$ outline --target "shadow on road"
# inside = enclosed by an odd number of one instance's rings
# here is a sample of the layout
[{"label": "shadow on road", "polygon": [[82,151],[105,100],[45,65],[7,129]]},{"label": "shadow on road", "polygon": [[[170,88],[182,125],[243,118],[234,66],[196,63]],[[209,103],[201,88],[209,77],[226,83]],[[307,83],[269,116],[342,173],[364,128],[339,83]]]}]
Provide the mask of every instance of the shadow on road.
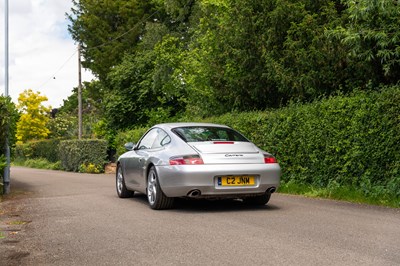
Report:
[{"label": "shadow on road", "polygon": [[2,195],[2,197],[0,200],[0,202],[3,201],[20,199],[22,198],[29,197],[35,191],[32,185],[28,184],[27,183],[14,180],[11,180],[11,185],[10,183],[11,190],[10,194],[4,195]]},{"label": "shadow on road", "polygon": [[[194,213],[205,212],[210,213],[214,212],[218,213],[225,212],[236,212],[241,211],[245,212],[264,211],[278,211],[282,209],[279,206],[269,203],[263,206],[256,206],[247,204],[240,200],[217,200],[195,199],[177,198],[173,209],[168,211],[187,213]],[[131,200],[148,206],[147,198],[145,194],[137,193]]]},{"label": "shadow on road", "polygon": [[32,192],[34,190],[32,185],[25,182],[23,182],[16,180],[12,179],[11,182],[11,191],[17,191]]}]

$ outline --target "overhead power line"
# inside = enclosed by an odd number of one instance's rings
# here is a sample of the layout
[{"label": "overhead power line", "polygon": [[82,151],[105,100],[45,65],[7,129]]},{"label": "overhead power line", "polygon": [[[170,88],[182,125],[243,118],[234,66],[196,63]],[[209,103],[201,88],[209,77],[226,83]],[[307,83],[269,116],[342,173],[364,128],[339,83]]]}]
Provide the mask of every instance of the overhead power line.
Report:
[{"label": "overhead power line", "polygon": [[[117,37],[98,45],[90,48],[86,49],[87,51],[99,48],[118,40],[132,31],[137,28],[140,24],[156,15],[160,11],[155,11],[150,15],[134,25],[133,27],[118,36]],[[78,51],[79,47],[77,50],[75,50],[73,54],[58,68],[56,72],[52,75],[44,82],[38,87],[39,90],[51,80],[55,78],[56,76],[66,65],[75,55]]]},{"label": "overhead power line", "polygon": [[[147,21],[161,11],[157,10],[151,14],[135,24],[134,26],[120,35],[115,38],[93,47],[87,48],[87,51],[105,46],[105,45],[113,42],[120,39],[121,38],[138,27],[141,24]],[[190,4],[191,4],[193,0],[188,0],[184,6],[182,7],[185,8]]]},{"label": "overhead power line", "polygon": [[[102,47],[108,44],[118,40],[120,39],[135,29],[141,24],[153,17],[158,13],[161,11],[157,10],[151,14],[135,24],[133,27],[124,32],[118,36],[108,41],[104,42],[103,43],[93,47],[87,48],[86,51],[88,51]],[[78,51],[79,47],[77,50],[75,50],[73,54],[61,65],[57,71],[44,82],[37,88],[40,89],[45,85],[51,80],[55,78],[57,73],[59,73],[72,58]],[[192,0],[188,0],[184,7],[188,6],[191,1]]]},{"label": "overhead power line", "polygon": [[52,75],[44,82],[38,87],[38,91],[39,90],[50,81],[50,80],[55,79],[56,76],[66,65],[74,56],[78,51],[79,50],[75,50],[71,56],[55,71],[53,75]]}]

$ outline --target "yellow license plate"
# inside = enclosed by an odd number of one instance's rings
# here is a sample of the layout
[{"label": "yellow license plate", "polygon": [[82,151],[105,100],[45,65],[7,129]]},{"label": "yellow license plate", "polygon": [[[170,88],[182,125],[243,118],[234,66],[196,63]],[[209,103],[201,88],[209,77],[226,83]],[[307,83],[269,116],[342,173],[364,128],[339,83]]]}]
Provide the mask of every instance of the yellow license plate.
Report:
[{"label": "yellow license plate", "polygon": [[255,180],[254,176],[220,176],[222,177],[218,177],[218,185],[223,186],[248,186],[255,185]]}]

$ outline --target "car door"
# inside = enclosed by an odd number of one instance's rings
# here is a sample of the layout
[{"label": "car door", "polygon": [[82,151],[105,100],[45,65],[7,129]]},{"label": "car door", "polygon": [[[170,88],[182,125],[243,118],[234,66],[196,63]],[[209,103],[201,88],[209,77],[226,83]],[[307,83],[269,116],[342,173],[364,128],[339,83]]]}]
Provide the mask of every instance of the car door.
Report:
[{"label": "car door", "polygon": [[133,190],[137,190],[143,192],[143,188],[145,188],[144,178],[143,174],[146,163],[149,157],[149,153],[148,151],[152,149],[153,144],[158,136],[158,128],[153,128],[146,133],[141,139],[134,149],[130,153],[126,159],[125,168],[125,182],[127,187]]}]

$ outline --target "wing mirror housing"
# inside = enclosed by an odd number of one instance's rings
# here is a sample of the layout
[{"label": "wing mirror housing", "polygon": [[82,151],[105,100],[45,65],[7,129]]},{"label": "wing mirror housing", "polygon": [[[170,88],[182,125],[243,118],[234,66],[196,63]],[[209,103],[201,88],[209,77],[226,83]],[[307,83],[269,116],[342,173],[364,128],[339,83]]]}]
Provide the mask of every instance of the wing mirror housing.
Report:
[{"label": "wing mirror housing", "polygon": [[129,143],[124,144],[125,149],[129,151],[131,151],[135,148],[136,144],[132,142],[127,142]]}]

